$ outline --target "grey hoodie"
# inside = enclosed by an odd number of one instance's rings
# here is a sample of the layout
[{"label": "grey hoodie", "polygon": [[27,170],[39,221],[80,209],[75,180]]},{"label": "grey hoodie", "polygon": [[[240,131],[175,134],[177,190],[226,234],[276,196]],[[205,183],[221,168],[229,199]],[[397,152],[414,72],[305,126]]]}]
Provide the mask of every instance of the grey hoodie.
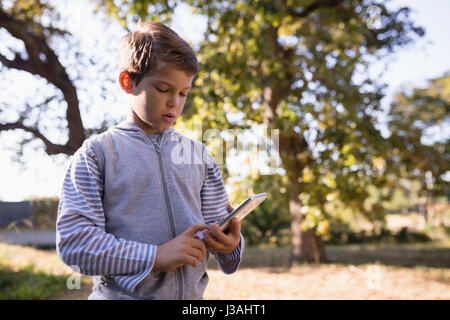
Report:
[{"label": "grey hoodie", "polygon": [[[208,254],[197,268],[187,264],[169,272],[152,271],[157,246],[174,238],[196,223],[209,223],[219,220],[228,214],[226,210],[228,199],[220,173],[212,157],[202,143],[188,139],[172,128],[160,134],[147,134],[132,122],[125,121],[101,134],[88,139],[76,154],[66,177],[60,202],[57,227],[57,248],[61,259],[69,265],[76,265],[82,273],[95,275],[93,292],[89,299],[201,299],[208,282],[206,270]],[[243,236],[237,249],[231,255],[221,255],[214,252],[221,268],[226,273],[232,273],[237,269],[244,251]],[[89,218],[88,208],[93,208],[91,220],[95,227],[95,233],[81,227],[87,219],[76,222],[77,217]],[[86,243],[80,250],[73,242]],[[82,189],[90,178],[90,188]],[[106,241],[107,237],[112,235],[116,238]],[[79,204],[78,212],[73,209]],[[105,218],[102,222],[101,210]],[[148,252],[144,255],[146,247]]]}]

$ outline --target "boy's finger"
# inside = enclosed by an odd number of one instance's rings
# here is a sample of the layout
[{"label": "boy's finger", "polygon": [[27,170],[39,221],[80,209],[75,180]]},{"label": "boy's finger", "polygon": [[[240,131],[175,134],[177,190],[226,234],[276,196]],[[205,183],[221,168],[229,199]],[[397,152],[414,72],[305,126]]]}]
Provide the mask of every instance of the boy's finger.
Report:
[{"label": "boy's finger", "polygon": [[186,264],[189,264],[193,266],[193,267],[197,267],[199,263],[199,259],[193,255],[188,255],[186,259]]},{"label": "boy's finger", "polygon": [[217,224],[214,223],[210,225],[210,230],[212,235],[216,238],[218,242],[225,244],[229,244],[230,241],[229,236],[226,235],[220,228]]},{"label": "boy's finger", "polygon": [[203,231],[204,237],[205,242],[209,249],[213,250],[218,251],[222,250],[224,247],[224,245],[214,239],[209,231]]},{"label": "boy's finger", "polygon": [[205,229],[206,229],[209,227],[205,224],[195,224],[191,226],[183,233],[189,236],[193,236],[199,231]]},{"label": "boy's finger", "polygon": [[194,247],[187,253],[191,256],[197,259],[197,260],[201,260],[202,259],[204,255],[203,254],[203,250]]},{"label": "boy's finger", "polygon": [[234,209],[229,203],[226,208],[228,213],[231,213]]},{"label": "boy's finger", "polygon": [[199,239],[195,237],[193,238],[192,238],[190,243],[192,246],[192,247],[197,249],[201,251],[202,253],[202,259],[206,254],[206,248],[205,243],[204,241]]},{"label": "boy's finger", "polygon": [[205,246],[204,241],[198,238],[198,232],[194,237],[190,238],[187,239],[187,243],[191,246],[200,249],[201,251],[204,246]]},{"label": "boy's finger", "polygon": [[230,231],[230,233],[234,238],[239,237],[240,237],[241,223],[241,222],[239,219],[235,218],[233,218],[231,222]]}]

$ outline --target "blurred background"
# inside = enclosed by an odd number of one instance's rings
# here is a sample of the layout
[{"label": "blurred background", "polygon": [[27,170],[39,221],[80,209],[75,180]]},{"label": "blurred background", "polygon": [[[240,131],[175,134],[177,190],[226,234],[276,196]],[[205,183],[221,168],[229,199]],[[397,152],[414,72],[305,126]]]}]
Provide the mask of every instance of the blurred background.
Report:
[{"label": "blurred background", "polygon": [[[231,276],[222,275],[213,259],[209,259],[211,281],[205,293],[205,299],[450,299],[450,147],[450,36],[450,1],[273,0],[192,1],[34,0],[0,1],[0,299],[87,299],[92,278],[76,274],[59,260],[55,251],[55,228],[59,191],[72,156],[85,139],[127,118],[127,96],[118,88],[117,51],[120,39],[141,20],[164,21],[195,48],[201,68],[176,129],[206,144],[220,165],[232,205],[236,206],[249,195],[267,191],[268,199],[242,222],[247,249],[239,271]],[[212,138],[203,133],[210,131],[220,133]]]}]

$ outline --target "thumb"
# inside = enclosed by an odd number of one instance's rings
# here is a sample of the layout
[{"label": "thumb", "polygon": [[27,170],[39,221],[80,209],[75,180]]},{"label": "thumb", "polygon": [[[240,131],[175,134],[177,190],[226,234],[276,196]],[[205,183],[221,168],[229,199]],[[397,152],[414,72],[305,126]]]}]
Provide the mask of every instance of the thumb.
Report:
[{"label": "thumb", "polygon": [[184,234],[189,236],[193,236],[199,231],[205,229],[206,229],[209,227],[205,224],[195,224],[191,226],[185,231],[184,230]]},{"label": "thumb", "polygon": [[235,216],[232,220],[231,226],[230,229],[230,234],[234,236],[235,237],[240,237],[241,225],[242,222],[237,218]]}]

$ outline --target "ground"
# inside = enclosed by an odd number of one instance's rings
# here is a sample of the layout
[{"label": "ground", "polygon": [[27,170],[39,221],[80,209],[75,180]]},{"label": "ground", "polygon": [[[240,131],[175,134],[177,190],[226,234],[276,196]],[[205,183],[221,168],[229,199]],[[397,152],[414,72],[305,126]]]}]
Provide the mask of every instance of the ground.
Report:
[{"label": "ground", "polygon": [[[450,299],[450,246],[446,244],[429,244],[379,247],[371,246],[354,246],[326,247],[330,262],[316,265],[300,264],[288,268],[283,266],[287,260],[288,249],[248,249],[242,267],[234,275],[226,275],[218,270],[214,260],[210,259],[208,272],[210,281],[204,296],[205,299],[409,299]],[[73,272],[59,260],[54,250],[39,250],[34,248],[0,243],[0,264],[13,271],[19,271],[30,265],[36,270],[61,277],[62,281],[72,283],[77,274]],[[54,294],[50,299],[86,299],[90,292],[92,277],[82,276],[80,289],[65,289]]]},{"label": "ground", "polygon": [[205,293],[205,299],[288,299],[379,299],[450,299],[450,270],[443,271],[438,269],[418,269],[391,267],[376,265],[345,266],[332,264],[333,265],[308,265],[291,268],[287,270],[265,269],[244,269],[232,275],[228,276],[216,271],[210,273],[210,284]]}]

